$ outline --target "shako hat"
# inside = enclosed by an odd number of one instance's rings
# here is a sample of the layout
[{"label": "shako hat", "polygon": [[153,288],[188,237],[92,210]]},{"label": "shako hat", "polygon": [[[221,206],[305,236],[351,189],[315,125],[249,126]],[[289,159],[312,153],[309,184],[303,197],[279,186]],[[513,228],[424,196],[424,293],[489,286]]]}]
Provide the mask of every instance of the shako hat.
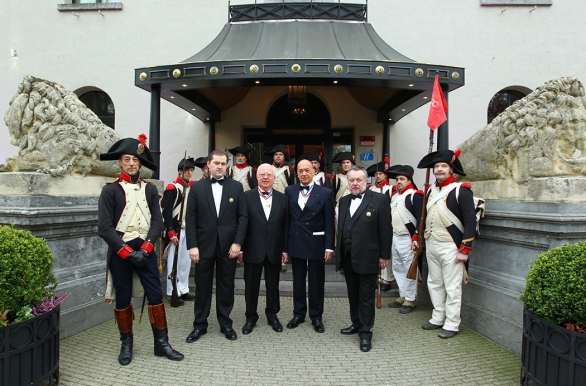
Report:
[{"label": "shako hat", "polygon": [[412,181],[413,179],[414,171],[413,167],[412,167],[408,165],[394,165],[390,167],[385,171],[385,172],[389,178],[395,179],[397,176],[401,175],[406,177],[410,180]]},{"label": "shako hat", "polygon": [[441,162],[446,163],[452,166],[454,172],[462,176],[466,176],[461,163],[459,159],[458,159],[461,153],[461,149],[455,152],[451,150],[440,150],[428,154],[422,158],[417,167],[417,168],[422,169],[429,168],[433,168],[435,164]]},{"label": "shako hat", "polygon": [[235,156],[239,153],[243,154],[246,158],[248,161],[250,151],[249,150],[247,147],[243,146],[239,146],[231,149],[228,149],[230,153],[234,155]]},{"label": "shako hat", "polygon": [[196,166],[195,161],[193,158],[189,157],[184,159],[183,159],[179,162],[178,166],[178,170],[183,170],[183,168],[188,169],[194,168]]},{"label": "shako hat", "polygon": [[350,152],[340,152],[335,155],[332,160],[332,163],[340,163],[345,160],[347,160],[351,161],[354,166],[355,163],[355,159],[354,155]]},{"label": "shako hat", "polygon": [[157,165],[156,165],[149,149],[147,148],[146,143],[147,138],[145,134],[140,134],[138,139],[132,138],[125,138],[118,141],[111,146],[107,153],[100,154],[100,160],[106,161],[107,160],[118,160],[122,155],[127,154],[137,157],[141,161],[141,165],[153,171],[157,171]]},{"label": "shako hat", "polygon": [[195,158],[194,165],[201,169],[202,168],[207,165],[208,159],[208,157],[200,157],[196,159]]}]

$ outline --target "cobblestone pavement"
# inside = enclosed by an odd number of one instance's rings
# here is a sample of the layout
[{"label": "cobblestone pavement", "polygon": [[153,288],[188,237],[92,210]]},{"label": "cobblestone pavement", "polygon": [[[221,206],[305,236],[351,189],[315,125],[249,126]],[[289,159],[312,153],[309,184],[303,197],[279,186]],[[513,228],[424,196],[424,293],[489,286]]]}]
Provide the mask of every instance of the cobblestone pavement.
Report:
[{"label": "cobblestone pavement", "polygon": [[[229,341],[220,333],[214,311],[209,319],[208,333],[195,343],[187,344],[185,339],[192,329],[193,313],[192,302],[175,309],[166,304],[170,341],[173,347],[185,355],[184,361],[175,362],[153,355],[152,335],[146,310],[142,323],[138,324],[140,310],[136,310],[136,320],[134,326],[134,354],[132,364],[122,367],[117,361],[120,344],[117,327],[112,320],[61,341],[60,358],[60,385],[235,385],[392,385],[519,385],[520,357],[463,325],[457,336],[446,341],[437,337],[438,331],[425,331],[420,328],[430,317],[432,311],[427,307],[418,305],[410,314],[402,315],[387,306],[388,300],[384,300],[383,307],[376,311],[372,350],[367,353],[360,352],[358,335],[344,336],[338,330],[350,325],[347,298],[326,298],[323,319],[326,329],[325,333],[319,334],[314,331],[309,319],[296,329],[275,333],[267,323],[263,314],[251,335],[242,335],[241,329],[245,321],[243,295],[237,295],[232,316],[238,336],[237,341]],[[284,326],[292,316],[292,297],[282,297],[279,317]],[[260,297],[259,310],[264,310],[264,297]]]}]

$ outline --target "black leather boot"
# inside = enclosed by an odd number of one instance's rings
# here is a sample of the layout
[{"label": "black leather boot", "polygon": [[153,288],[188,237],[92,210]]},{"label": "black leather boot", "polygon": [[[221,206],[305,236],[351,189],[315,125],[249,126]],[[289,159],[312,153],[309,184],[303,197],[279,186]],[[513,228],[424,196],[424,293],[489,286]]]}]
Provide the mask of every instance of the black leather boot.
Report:
[{"label": "black leather boot", "polygon": [[155,356],[164,356],[171,360],[179,361],[183,359],[184,355],[173,349],[168,342],[168,332],[164,304],[153,306],[149,305],[148,312],[149,310],[149,316],[152,327],[154,339],[154,352]]},{"label": "black leather boot", "polygon": [[129,305],[128,307],[122,310],[115,309],[115,316],[120,333],[120,339],[122,343],[118,360],[121,365],[125,366],[131,363],[133,346],[133,338],[132,327],[134,316],[132,305]]}]

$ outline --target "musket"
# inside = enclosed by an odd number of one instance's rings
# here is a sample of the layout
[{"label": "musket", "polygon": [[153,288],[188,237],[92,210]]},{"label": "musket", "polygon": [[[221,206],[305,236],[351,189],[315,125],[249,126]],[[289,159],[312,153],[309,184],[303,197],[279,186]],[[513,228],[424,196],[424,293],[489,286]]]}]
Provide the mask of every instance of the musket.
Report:
[{"label": "musket", "polygon": [[382,271],[383,270],[379,269],[377,284],[377,302],[376,306],[379,310],[381,307],[381,283],[382,279],[381,275]]},{"label": "musket", "polygon": [[[421,277],[421,272],[419,272],[419,259],[423,251],[424,247],[424,234],[427,211],[427,206],[428,196],[427,192],[430,186],[429,182],[430,176],[430,168],[427,168],[425,181],[424,188],[424,197],[421,218],[419,223],[418,232],[418,247],[415,252],[413,260],[407,274],[406,278],[413,280],[417,279],[418,275]],[[432,152],[433,148],[433,144],[434,131],[430,129],[429,146],[428,154]]]},{"label": "musket", "polygon": [[177,234],[178,244],[175,248],[173,260],[173,266],[170,278],[172,282],[172,294],[170,302],[171,307],[175,308],[179,307],[179,298],[177,286],[177,267],[178,261],[179,249],[181,245],[180,240],[182,228],[183,216],[187,187],[190,185],[184,183],[184,178],[186,155],[185,151],[181,176],[182,184],[184,188],[182,192],[182,200],[180,206],[180,211],[178,217],[178,221],[179,225],[177,230]]}]

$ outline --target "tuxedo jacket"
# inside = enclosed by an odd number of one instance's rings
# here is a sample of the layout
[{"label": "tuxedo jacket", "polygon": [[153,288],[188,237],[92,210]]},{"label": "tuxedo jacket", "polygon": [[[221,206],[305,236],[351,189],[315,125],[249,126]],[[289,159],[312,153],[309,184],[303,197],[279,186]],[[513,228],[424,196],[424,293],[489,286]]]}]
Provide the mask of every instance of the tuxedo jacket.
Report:
[{"label": "tuxedo jacket", "polygon": [[269,218],[267,219],[263,208],[264,200],[259,197],[258,189],[253,189],[244,193],[248,211],[248,225],[246,235],[242,249],[244,256],[244,261],[251,263],[261,263],[267,255],[269,260],[272,264],[280,264],[283,251],[287,253],[288,243],[289,217],[289,207],[287,197],[283,194],[274,190]]},{"label": "tuxedo jacket", "polygon": [[361,204],[351,218],[349,210],[351,199],[351,195],[340,198],[338,217],[338,243],[336,251],[336,267],[338,271],[341,267],[342,251],[342,245],[344,241],[344,231],[345,227],[351,226],[351,245],[350,252],[353,271],[359,274],[376,274],[379,269],[379,258],[389,259],[391,254],[392,238],[392,228],[389,195],[376,193],[367,189],[364,193]]},{"label": "tuxedo jacket", "polygon": [[300,184],[295,184],[286,188],[285,193],[288,197],[290,218],[289,235],[289,255],[298,258],[312,260],[323,260],[326,249],[334,250],[334,239],[335,233],[334,226],[334,205],[333,192],[331,189],[315,184],[303,211],[299,206],[298,202],[300,191]]},{"label": "tuxedo jacket", "polygon": [[219,215],[216,214],[216,209],[209,177],[192,185],[188,196],[186,218],[186,236],[187,250],[198,246],[201,258],[212,258],[218,241],[221,255],[227,256],[232,243],[243,244],[247,229],[248,215],[242,184],[229,178],[224,178]]}]

